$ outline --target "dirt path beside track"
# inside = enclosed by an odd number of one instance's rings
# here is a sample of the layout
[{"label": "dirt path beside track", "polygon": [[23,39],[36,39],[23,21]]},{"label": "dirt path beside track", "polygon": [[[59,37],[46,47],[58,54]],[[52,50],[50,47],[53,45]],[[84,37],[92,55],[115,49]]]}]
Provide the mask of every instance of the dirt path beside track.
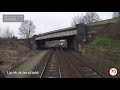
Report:
[{"label": "dirt path beside track", "polygon": [[[42,59],[49,52],[49,50],[44,50],[42,51],[36,55],[34,56],[25,61],[22,65],[19,66],[13,70],[11,71],[12,72],[12,74],[10,73],[10,71],[6,72],[7,73],[6,78],[29,78],[31,74],[26,74],[24,73],[24,74],[15,74],[16,71],[18,73],[19,72],[19,73],[22,72],[23,73],[23,72],[31,72],[31,71],[33,72],[36,72],[31,70],[34,70],[34,69]],[[14,71],[14,74],[13,74]],[[10,74],[11,74],[11,75]]]}]

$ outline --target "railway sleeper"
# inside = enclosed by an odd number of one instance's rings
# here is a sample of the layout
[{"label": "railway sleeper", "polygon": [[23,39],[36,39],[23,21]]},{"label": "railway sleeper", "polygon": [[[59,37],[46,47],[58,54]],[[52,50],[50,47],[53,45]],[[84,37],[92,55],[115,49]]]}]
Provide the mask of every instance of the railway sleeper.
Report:
[{"label": "railway sleeper", "polygon": [[86,72],[88,73],[85,73],[85,76],[89,78],[101,78],[101,76],[94,72],[90,73]]},{"label": "railway sleeper", "polygon": [[58,78],[60,77],[55,75],[51,75],[47,76],[49,75],[44,75],[43,78]]},{"label": "railway sleeper", "polygon": [[90,78],[103,78],[99,75],[92,75],[90,76],[88,77]]},{"label": "railway sleeper", "polygon": [[48,68],[53,69],[57,69],[59,67],[57,66],[49,66],[45,67],[47,68],[50,69]]},{"label": "railway sleeper", "polygon": [[52,73],[52,74],[60,72],[57,70],[53,70],[55,71],[51,70],[53,71],[49,70],[46,70],[45,74],[46,73]]},{"label": "railway sleeper", "polygon": [[43,75],[46,75],[51,76],[51,75],[55,76],[53,75],[58,76],[59,76],[59,73],[58,72],[50,73],[48,72]]}]

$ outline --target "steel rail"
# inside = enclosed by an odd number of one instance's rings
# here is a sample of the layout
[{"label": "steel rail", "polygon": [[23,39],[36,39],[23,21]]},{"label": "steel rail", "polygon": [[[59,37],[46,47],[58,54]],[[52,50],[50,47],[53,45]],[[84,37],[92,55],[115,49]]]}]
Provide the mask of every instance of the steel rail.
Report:
[{"label": "steel rail", "polygon": [[59,57],[58,48],[56,50],[58,58],[58,65],[60,78],[62,78],[61,69],[60,65],[60,61]]},{"label": "steel rail", "polygon": [[[85,76],[83,77],[87,78],[84,73],[79,70],[75,64],[72,63],[75,63],[71,60],[69,60],[69,64],[71,61],[71,65],[74,67],[75,67],[76,70],[81,74],[83,75],[81,76]],[[64,51],[61,47],[61,51],[64,53],[67,53]]]},{"label": "steel rail", "polygon": [[71,52],[72,53],[68,52],[72,55],[76,58],[78,58],[76,59],[81,62],[91,69],[104,78],[108,78],[107,77],[99,72],[89,65],[81,60],[78,60],[79,58],[79,57]]},{"label": "steel rail", "polygon": [[[83,63],[85,66],[89,68],[93,71],[99,75],[104,78],[108,78],[106,76],[97,71],[98,70],[92,69],[94,68],[90,66],[81,60],[78,60],[79,59],[77,56],[72,53],[71,54],[69,51],[69,56],[70,54],[77,59],[78,61]],[[72,60],[70,60],[74,67],[86,78],[88,77],[80,70],[78,68]],[[61,47],[61,49],[64,53],[68,53],[68,52],[64,51]]]},{"label": "steel rail", "polygon": [[49,57],[41,73],[39,78],[42,78],[43,74],[44,74],[45,70],[46,69],[51,56],[54,49],[55,48],[53,48],[50,53],[49,56]]}]

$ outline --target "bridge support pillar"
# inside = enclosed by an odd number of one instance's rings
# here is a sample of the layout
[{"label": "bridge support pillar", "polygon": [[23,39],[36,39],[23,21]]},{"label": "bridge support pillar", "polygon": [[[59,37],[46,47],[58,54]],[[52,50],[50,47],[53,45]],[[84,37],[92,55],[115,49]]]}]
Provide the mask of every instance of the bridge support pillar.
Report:
[{"label": "bridge support pillar", "polygon": [[78,45],[77,36],[71,36],[73,37],[69,37],[67,40],[67,42],[68,48],[73,50],[77,52],[78,50]]},{"label": "bridge support pillar", "polygon": [[38,36],[34,35],[31,39],[31,41],[30,39],[32,47],[34,50],[38,49],[42,49],[46,48],[46,43],[45,42],[47,41],[43,40],[36,40],[34,39]]},{"label": "bridge support pillar", "polygon": [[30,39],[30,43],[33,50],[36,50],[37,49],[36,44],[36,40],[35,39],[36,35],[35,35]]},{"label": "bridge support pillar", "polygon": [[78,47],[77,51],[80,52],[82,51],[82,47],[86,45],[88,42],[88,36],[87,25],[86,25],[82,23],[81,24],[77,24],[76,26],[77,30],[77,47]]},{"label": "bridge support pillar", "polygon": [[41,40],[37,40],[36,43],[37,50],[38,49],[42,49],[46,48],[46,46],[45,41]]}]

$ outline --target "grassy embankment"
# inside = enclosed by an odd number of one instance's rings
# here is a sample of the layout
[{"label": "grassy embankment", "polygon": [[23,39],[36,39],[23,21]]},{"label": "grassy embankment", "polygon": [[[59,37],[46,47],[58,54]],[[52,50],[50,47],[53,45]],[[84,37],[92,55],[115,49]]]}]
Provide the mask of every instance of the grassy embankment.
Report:
[{"label": "grassy embankment", "polygon": [[[84,51],[84,55],[91,60],[97,64],[98,64],[105,68],[106,70],[101,71],[104,73],[108,73],[109,69],[113,67],[117,68],[119,72],[120,70],[120,40],[115,40],[111,38],[101,37],[97,37],[96,39],[92,41],[89,45],[87,45],[83,51]],[[120,73],[118,72],[119,74],[118,73],[117,77],[120,77]]]}]

